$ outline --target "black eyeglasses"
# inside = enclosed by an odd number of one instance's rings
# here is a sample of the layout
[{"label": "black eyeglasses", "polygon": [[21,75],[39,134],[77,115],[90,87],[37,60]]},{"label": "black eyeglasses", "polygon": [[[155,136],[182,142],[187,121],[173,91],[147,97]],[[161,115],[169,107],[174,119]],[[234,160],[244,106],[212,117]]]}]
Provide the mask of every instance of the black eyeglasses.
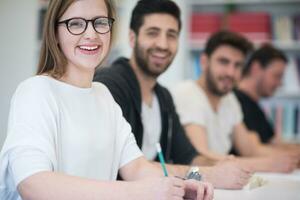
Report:
[{"label": "black eyeglasses", "polygon": [[89,20],[87,20],[83,18],[72,18],[58,22],[57,24],[65,24],[69,32],[74,35],[78,35],[83,34],[86,30],[89,22],[91,22],[95,31],[98,33],[103,34],[107,33],[110,31],[113,24],[114,20],[113,18],[105,17],[96,17],[96,18]]}]

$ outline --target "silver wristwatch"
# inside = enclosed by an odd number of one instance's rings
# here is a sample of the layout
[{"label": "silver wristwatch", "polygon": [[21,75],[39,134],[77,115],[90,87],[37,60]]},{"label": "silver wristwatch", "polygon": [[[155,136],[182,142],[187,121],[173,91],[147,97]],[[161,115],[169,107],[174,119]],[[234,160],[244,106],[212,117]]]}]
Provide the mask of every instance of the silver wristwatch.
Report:
[{"label": "silver wristwatch", "polygon": [[201,181],[202,177],[202,175],[201,175],[199,167],[194,166],[192,167],[191,167],[186,176],[187,179],[194,179],[198,181]]}]

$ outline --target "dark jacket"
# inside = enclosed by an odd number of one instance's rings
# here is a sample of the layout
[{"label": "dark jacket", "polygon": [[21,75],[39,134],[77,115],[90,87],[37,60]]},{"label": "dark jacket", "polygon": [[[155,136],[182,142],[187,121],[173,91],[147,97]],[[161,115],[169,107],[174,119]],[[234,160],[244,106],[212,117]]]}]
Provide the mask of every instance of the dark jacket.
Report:
[{"label": "dark jacket", "polygon": [[[141,118],[141,111],[142,103],[140,87],[136,76],[129,63],[129,60],[125,58],[119,58],[109,67],[97,70],[95,74],[94,81],[102,82],[108,87],[115,100],[121,107],[123,115],[130,124],[138,145],[141,149],[143,138],[143,126]],[[194,158],[198,154],[189,141],[185,134],[184,130],[179,121],[172,98],[168,90],[157,83],[154,89],[158,99],[160,107],[162,123],[162,131],[160,141],[163,153],[168,163],[183,164],[189,164]]]}]

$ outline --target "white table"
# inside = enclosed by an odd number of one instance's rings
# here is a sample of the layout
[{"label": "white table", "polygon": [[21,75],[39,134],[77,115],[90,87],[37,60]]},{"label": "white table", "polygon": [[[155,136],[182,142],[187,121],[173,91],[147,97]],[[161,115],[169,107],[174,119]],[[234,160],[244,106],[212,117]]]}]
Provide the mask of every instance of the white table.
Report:
[{"label": "white table", "polygon": [[223,190],[215,189],[215,200],[300,200],[300,169],[290,174],[286,174],[264,173],[257,173],[254,175],[259,176],[268,181],[268,183],[261,187],[250,190]]}]

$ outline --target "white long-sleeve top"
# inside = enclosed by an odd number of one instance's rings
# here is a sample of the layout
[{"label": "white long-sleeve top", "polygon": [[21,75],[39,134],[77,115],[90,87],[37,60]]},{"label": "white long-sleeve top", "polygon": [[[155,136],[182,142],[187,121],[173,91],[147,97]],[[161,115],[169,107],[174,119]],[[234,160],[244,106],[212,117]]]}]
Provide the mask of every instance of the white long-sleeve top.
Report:
[{"label": "white long-sleeve top", "polygon": [[18,184],[23,180],[32,175],[38,172],[45,171],[52,171],[61,172],[65,174],[94,179],[99,180],[116,180],[118,169],[142,155],[131,132],[130,126],[122,116],[121,110],[111,95],[108,89],[101,83],[93,83],[91,88],[79,88],[57,80],[47,76],[36,76],[26,80],[19,85],[12,99],[10,111],[7,137],[0,155],[0,199],[20,199],[17,189]]}]

